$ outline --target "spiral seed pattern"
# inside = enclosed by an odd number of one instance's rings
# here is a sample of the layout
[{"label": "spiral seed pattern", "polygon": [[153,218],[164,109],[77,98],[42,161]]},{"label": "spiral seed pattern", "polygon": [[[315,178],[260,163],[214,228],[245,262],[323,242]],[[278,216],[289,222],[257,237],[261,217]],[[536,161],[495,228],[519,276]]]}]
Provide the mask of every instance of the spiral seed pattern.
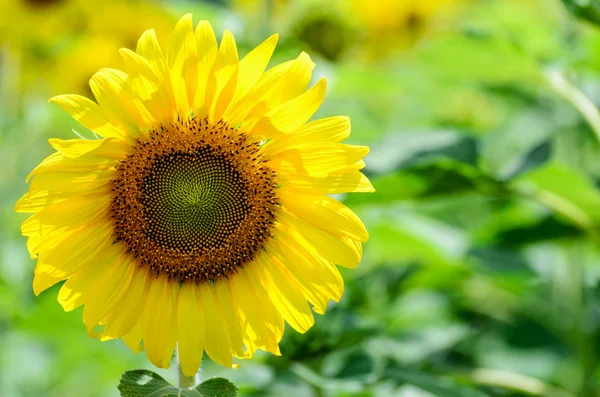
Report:
[{"label": "spiral seed pattern", "polygon": [[147,266],[157,274],[165,274],[180,281],[211,282],[230,275],[253,260],[270,236],[270,229],[275,221],[275,211],[278,204],[276,193],[275,173],[260,152],[260,145],[250,140],[245,134],[221,121],[212,126],[207,120],[194,118],[153,129],[147,139],[138,141],[133,150],[117,167],[117,177],[113,182],[112,217],[115,242],[123,242],[143,267]]}]

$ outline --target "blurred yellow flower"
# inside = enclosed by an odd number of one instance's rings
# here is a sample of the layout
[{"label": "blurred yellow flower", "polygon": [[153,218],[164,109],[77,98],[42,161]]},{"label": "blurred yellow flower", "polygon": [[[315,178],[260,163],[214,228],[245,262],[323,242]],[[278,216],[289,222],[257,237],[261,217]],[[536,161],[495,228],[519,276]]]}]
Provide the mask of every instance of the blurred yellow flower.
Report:
[{"label": "blurred yellow flower", "polygon": [[308,122],[323,102],[326,90],[325,78],[308,89],[314,64],[306,52],[265,72],[279,37],[274,34],[240,60],[234,36],[226,30],[219,46],[210,23],[202,20],[194,31],[190,14],[179,20],[164,53],[154,30],[144,31],[134,51],[121,49],[126,72],[114,69],[100,69],[89,82],[97,103],[79,95],[61,95],[52,99],[102,140],[49,140],[55,151],[32,171],[29,192],[18,201],[16,211],[34,214],[21,225],[32,257],[38,258],[33,285],[36,295],[65,279],[57,298],[67,312],[83,305],[83,321],[90,335],[106,340],[120,337],[135,351],[145,349],[152,364],[168,368],[176,343],[184,375],[195,374],[205,351],[215,362],[232,367],[232,357],[251,358],[258,348],[278,355],[285,322],[301,333],[314,325],[313,310],[323,315],[330,300],[340,300],[344,285],[337,266],[358,267],[368,235],[359,217],[329,194],[374,191],[368,179],[361,173],[368,147],[342,144],[351,132],[348,117],[331,117]]},{"label": "blurred yellow flower", "polygon": [[261,14],[281,15],[293,0],[233,0],[231,3],[233,9],[249,17],[256,17]]},{"label": "blurred yellow flower", "polygon": [[452,19],[466,0],[351,0],[356,22],[363,30],[366,47],[365,52],[368,57],[375,58],[397,50],[401,50],[411,46],[416,42],[434,32],[438,26],[444,22]]},{"label": "blurred yellow flower", "polygon": [[265,24],[276,26],[307,45],[312,50],[329,61],[338,61],[347,56],[371,59],[379,59],[411,47],[420,40],[429,36],[454,21],[463,4],[469,0],[334,0],[325,2],[318,0],[233,0],[234,9],[243,16],[249,32]]},{"label": "blurred yellow flower", "polygon": [[19,64],[22,82],[25,89],[34,89],[39,92],[50,91],[69,91],[79,93],[89,93],[88,80],[99,67],[114,67],[122,64],[116,50],[123,47],[134,48],[138,36],[149,27],[153,27],[166,38],[175,18],[157,5],[149,2],[109,0],[98,3],[85,0],[56,0],[52,1],[32,0],[5,0],[6,8],[0,16],[0,39],[9,50],[19,57]]}]

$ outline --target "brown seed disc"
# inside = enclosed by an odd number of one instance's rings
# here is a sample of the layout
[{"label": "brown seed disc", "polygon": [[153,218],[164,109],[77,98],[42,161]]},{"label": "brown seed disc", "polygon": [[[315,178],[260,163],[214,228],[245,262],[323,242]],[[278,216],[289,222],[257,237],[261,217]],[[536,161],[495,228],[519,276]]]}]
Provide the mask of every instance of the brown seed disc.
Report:
[{"label": "brown seed disc", "polygon": [[124,243],[142,266],[147,266],[154,272],[181,281],[211,282],[222,277],[228,277],[255,258],[270,236],[270,229],[275,220],[275,211],[278,204],[276,193],[276,175],[260,152],[259,144],[252,141],[243,133],[221,121],[214,125],[209,124],[207,119],[193,118],[157,128],[151,131],[147,139],[138,141],[133,150],[117,167],[117,177],[113,181],[112,217],[115,240]]}]

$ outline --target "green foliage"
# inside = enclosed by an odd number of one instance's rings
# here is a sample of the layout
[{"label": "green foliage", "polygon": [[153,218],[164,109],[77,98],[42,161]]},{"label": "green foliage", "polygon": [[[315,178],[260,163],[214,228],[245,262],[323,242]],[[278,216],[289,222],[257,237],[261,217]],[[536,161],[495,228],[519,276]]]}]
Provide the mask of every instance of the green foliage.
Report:
[{"label": "green foliage", "polygon": [[578,17],[593,23],[596,24],[600,24],[600,2],[597,0],[587,0],[583,1],[579,0],[562,0],[565,5],[569,10],[571,12]]},{"label": "green foliage", "polygon": [[238,389],[230,382],[222,378],[214,378],[206,381],[190,389],[181,389],[171,385],[154,372],[146,370],[134,370],[132,371],[127,371],[123,374],[118,388],[122,397],[236,397],[238,393]]}]

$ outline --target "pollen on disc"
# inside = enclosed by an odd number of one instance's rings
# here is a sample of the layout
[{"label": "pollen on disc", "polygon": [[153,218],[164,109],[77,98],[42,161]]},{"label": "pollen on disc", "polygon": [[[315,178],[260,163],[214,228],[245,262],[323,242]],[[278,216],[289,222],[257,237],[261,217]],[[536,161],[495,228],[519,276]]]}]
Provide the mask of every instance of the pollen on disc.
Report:
[{"label": "pollen on disc", "polygon": [[143,267],[147,266],[155,272],[182,281],[208,282],[230,275],[254,259],[269,237],[277,205],[275,174],[261,154],[259,144],[249,140],[245,134],[221,121],[212,125],[205,119],[192,118],[152,130],[147,139],[136,142],[131,154],[118,165],[117,176],[113,181],[112,217],[115,242],[123,242]]}]

